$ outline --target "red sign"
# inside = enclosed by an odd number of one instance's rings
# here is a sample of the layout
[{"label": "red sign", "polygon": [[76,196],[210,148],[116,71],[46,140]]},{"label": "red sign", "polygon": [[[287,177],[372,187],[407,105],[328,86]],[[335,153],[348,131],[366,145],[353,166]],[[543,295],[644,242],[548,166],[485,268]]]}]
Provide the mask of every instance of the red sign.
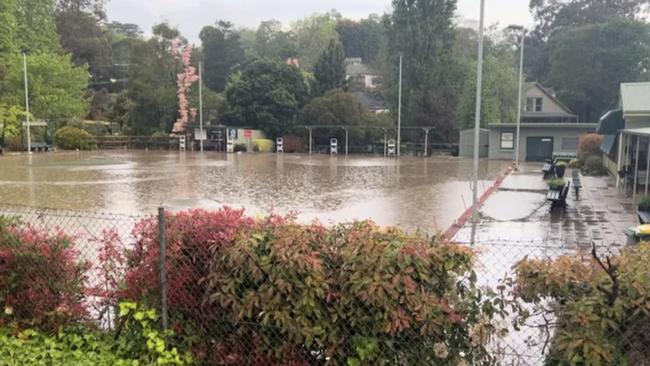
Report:
[{"label": "red sign", "polygon": [[248,129],[245,129],[244,132],[244,137],[247,138],[251,138],[252,136],[252,130]]}]

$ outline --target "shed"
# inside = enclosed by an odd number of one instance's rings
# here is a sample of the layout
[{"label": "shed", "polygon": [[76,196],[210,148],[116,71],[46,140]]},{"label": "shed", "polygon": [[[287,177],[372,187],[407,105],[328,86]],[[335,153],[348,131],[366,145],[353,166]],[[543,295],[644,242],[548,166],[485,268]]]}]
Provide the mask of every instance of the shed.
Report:
[{"label": "shed", "polygon": [[[474,151],[474,139],[475,129],[469,129],[460,131],[459,146],[459,156],[464,157],[473,157]],[[489,129],[480,129],[479,148],[479,157],[483,158],[488,157],[489,139]]]}]

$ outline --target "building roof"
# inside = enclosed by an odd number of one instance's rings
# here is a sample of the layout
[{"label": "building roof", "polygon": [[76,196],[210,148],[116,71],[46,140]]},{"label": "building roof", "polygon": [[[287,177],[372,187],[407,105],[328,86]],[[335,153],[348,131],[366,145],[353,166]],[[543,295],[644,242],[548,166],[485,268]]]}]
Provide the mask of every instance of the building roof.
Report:
[{"label": "building roof", "polygon": [[362,105],[368,109],[368,110],[373,111],[384,110],[388,108],[385,102],[381,99],[369,93],[362,91],[356,91],[352,92],[358,99]]},{"label": "building roof", "polygon": [[571,110],[567,107],[560,101],[559,101],[555,95],[555,90],[551,88],[547,88],[541,85],[539,82],[535,81],[536,82],[525,82],[523,86],[524,94],[531,89],[536,87],[540,90],[549,98],[560,107],[567,113],[567,115],[575,116]]},{"label": "building roof", "polygon": [[[598,124],[594,123],[577,123],[555,122],[541,122],[537,123],[521,123],[520,126],[522,128],[547,128],[570,129],[576,129],[595,130]],[[494,123],[487,126],[491,129],[506,129],[516,128],[517,124],[515,123]]]},{"label": "building roof", "polygon": [[629,135],[632,135],[646,137],[650,137],[650,127],[649,127],[644,128],[630,129],[622,130],[621,133]]},{"label": "building roof", "polygon": [[380,73],[376,70],[370,66],[366,64],[347,64],[346,67],[346,76],[352,76],[375,75],[380,75]]},{"label": "building roof", "polygon": [[623,114],[625,118],[632,116],[650,116],[650,82],[642,82],[638,83],[621,83],[621,106],[623,110]]}]

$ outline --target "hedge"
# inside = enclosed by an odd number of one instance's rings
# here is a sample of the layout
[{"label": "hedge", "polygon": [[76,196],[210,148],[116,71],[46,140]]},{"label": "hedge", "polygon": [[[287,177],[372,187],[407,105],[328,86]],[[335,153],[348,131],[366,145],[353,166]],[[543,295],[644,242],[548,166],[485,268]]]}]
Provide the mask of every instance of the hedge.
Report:
[{"label": "hedge", "polygon": [[94,137],[83,129],[67,126],[59,129],[55,132],[54,139],[55,145],[62,149],[71,150],[79,149],[80,150],[88,150],[94,148],[96,144]]}]

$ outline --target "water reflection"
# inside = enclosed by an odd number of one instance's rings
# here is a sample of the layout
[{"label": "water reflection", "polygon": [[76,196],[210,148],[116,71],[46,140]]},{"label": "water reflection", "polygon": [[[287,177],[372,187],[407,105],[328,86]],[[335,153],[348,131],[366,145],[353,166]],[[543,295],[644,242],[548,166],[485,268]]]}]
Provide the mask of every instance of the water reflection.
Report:
[{"label": "water reflection", "polygon": [[[371,218],[382,225],[397,225],[408,230],[423,228],[430,232],[437,228],[444,231],[471,203],[472,161],[448,157],[387,159],[378,157],[358,156],[344,157],[259,154],[241,154],[115,151],[107,152],[46,154],[29,156],[7,156],[0,158],[0,202],[59,208],[121,212],[154,212],[158,204],[176,201],[188,203],[215,202],[246,208],[255,213],[273,208],[278,212],[298,211],[303,221],[317,219],[325,223]],[[498,161],[482,161],[479,191],[485,189],[507,163]]]}]

